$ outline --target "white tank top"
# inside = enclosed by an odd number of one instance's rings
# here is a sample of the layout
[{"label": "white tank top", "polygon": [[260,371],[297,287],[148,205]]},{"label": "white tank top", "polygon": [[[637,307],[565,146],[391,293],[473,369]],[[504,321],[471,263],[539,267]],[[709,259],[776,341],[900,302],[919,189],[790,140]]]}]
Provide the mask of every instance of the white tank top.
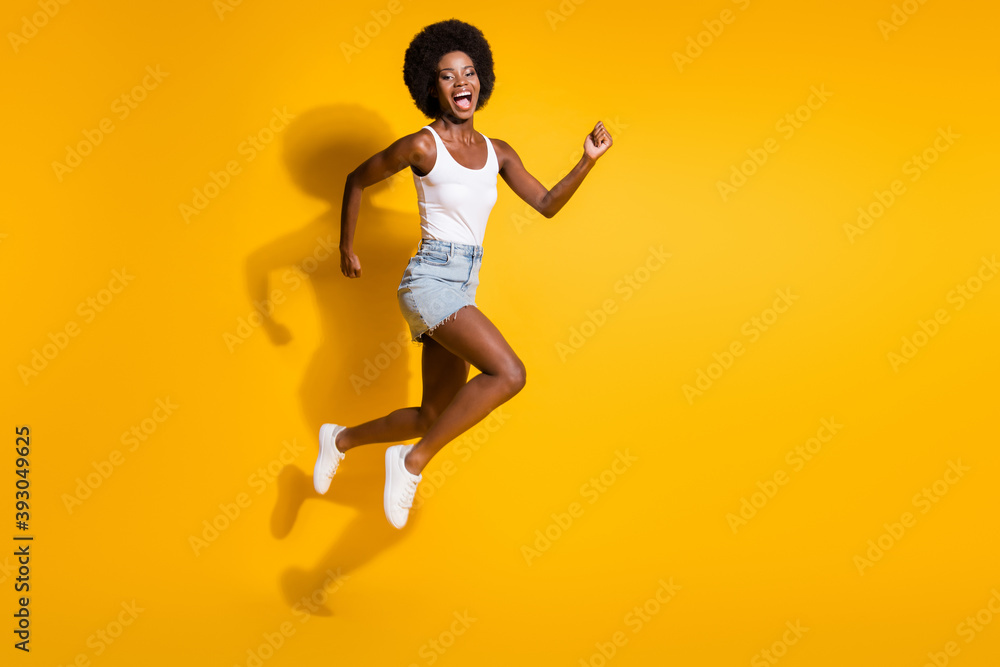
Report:
[{"label": "white tank top", "polygon": [[482,245],[489,215],[497,199],[497,189],[498,161],[491,141],[480,133],[486,141],[488,152],[486,164],[482,169],[470,169],[458,163],[452,156],[435,130],[429,126],[424,126],[431,131],[437,146],[437,156],[434,166],[424,177],[413,172],[421,221],[421,237],[472,245]]}]

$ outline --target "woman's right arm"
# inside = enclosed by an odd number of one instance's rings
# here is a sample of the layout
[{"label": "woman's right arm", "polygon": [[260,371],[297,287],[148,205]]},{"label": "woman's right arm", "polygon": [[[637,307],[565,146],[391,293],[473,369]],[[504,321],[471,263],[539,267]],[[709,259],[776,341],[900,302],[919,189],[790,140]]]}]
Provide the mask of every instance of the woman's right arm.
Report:
[{"label": "woman's right arm", "polygon": [[412,165],[424,173],[428,171],[421,166],[435,157],[427,153],[435,148],[433,140],[427,133],[419,132],[406,135],[364,162],[347,176],[342,205],[340,250],[341,254],[341,268],[345,276],[352,278],[361,277],[361,268],[359,260],[353,251],[354,235],[363,189],[381,181]]}]

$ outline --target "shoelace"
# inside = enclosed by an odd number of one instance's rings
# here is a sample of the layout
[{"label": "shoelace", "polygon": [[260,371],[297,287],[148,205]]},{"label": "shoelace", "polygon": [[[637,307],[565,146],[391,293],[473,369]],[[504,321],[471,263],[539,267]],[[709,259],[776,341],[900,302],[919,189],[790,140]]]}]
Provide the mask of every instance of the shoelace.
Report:
[{"label": "shoelace", "polygon": [[334,444],[334,451],[332,454],[332,459],[330,463],[329,463],[325,472],[326,477],[332,480],[332,477],[335,473],[335,468],[337,464],[342,457],[338,452]]},{"label": "shoelace", "polygon": [[410,479],[407,479],[403,488],[399,504],[401,508],[407,509],[411,508],[417,486],[417,483]]}]

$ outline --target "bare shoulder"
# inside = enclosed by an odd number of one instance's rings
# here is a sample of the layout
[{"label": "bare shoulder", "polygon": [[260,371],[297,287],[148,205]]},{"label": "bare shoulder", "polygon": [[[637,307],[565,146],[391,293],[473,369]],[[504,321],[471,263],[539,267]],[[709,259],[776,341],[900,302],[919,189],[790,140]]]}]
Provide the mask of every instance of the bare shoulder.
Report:
[{"label": "bare shoulder", "polygon": [[423,153],[433,153],[436,149],[436,144],[430,130],[425,127],[419,129],[403,138],[407,143],[408,148]]},{"label": "bare shoulder", "polygon": [[420,175],[426,175],[431,169],[436,161],[437,147],[430,130],[423,127],[416,131],[401,138],[399,144],[407,159],[407,163]]},{"label": "bare shoulder", "polygon": [[508,159],[517,159],[517,155],[513,148],[504,140],[490,137],[489,139],[492,144],[497,155],[498,163],[501,170],[504,166]]},{"label": "bare shoulder", "polygon": [[502,139],[490,137],[490,140],[494,146],[498,153],[502,151],[505,152],[513,150],[508,143]]},{"label": "bare shoulder", "polygon": [[436,145],[430,131],[425,128],[421,128],[416,131],[402,136],[391,145],[391,150],[398,155],[404,155],[409,158],[420,155],[434,154],[436,151]]}]

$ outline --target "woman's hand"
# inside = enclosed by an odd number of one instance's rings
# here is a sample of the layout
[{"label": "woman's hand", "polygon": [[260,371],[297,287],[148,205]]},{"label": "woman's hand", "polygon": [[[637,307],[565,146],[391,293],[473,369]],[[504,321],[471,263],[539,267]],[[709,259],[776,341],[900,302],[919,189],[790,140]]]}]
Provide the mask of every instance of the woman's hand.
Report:
[{"label": "woman's hand", "polygon": [[584,144],[585,153],[590,159],[595,160],[605,153],[612,144],[612,138],[600,120],[595,126],[594,130],[586,138]]},{"label": "woman's hand", "polygon": [[353,278],[360,277],[362,272],[359,258],[351,251],[345,250],[341,250],[341,268],[342,272],[346,277]]}]

